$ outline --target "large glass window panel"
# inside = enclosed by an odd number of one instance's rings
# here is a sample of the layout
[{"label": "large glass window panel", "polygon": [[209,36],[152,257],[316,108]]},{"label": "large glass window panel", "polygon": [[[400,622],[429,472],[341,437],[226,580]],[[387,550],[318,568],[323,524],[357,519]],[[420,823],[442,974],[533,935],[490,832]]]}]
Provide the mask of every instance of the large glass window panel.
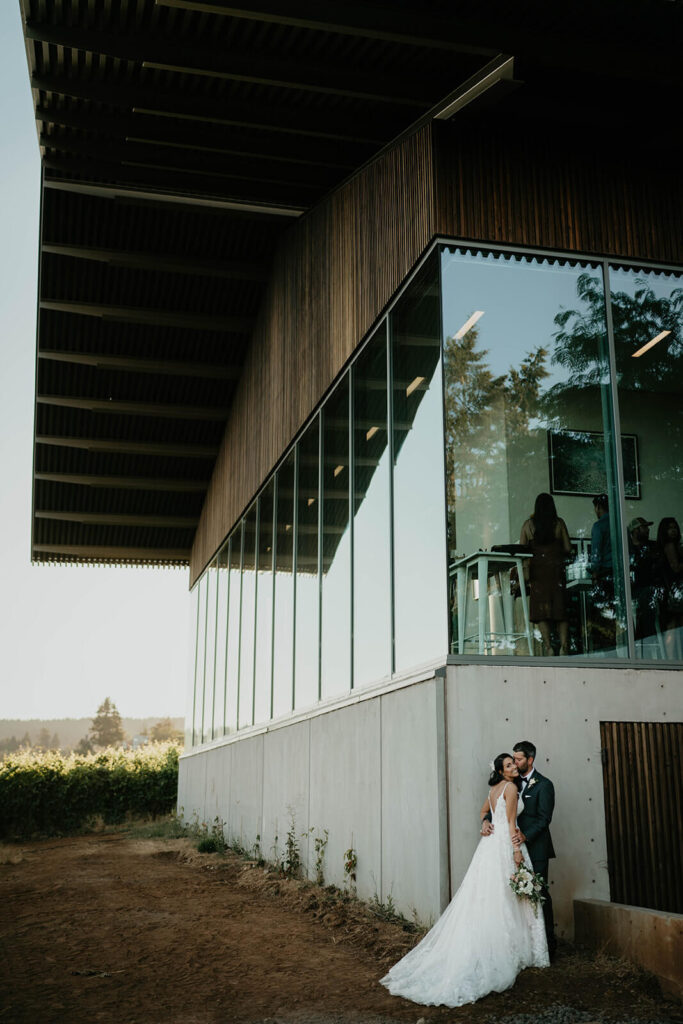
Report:
[{"label": "large glass window panel", "polygon": [[637,658],[683,660],[683,551],[680,526],[683,521],[683,276],[652,271],[610,268],[611,311],[614,331],[621,430],[624,441],[625,522],[630,560],[630,595]]},{"label": "large glass window panel", "polygon": [[241,524],[233,530],[229,540],[228,567],[229,590],[228,595],[228,625],[226,669],[225,716],[225,734],[233,733],[237,728],[238,692],[240,645],[241,572],[241,559],[242,529]]},{"label": "large glass window panel", "polygon": [[393,430],[394,587],[394,629],[395,671],[401,671],[444,655],[448,649],[446,602],[447,584],[443,439],[443,396],[441,376],[441,313],[438,254],[434,254],[410,284],[389,316],[392,360]]},{"label": "large glass window panel", "polygon": [[339,382],[322,411],[322,504],[321,645],[321,694],[323,698],[339,695],[351,688],[351,570],[349,442],[349,374]]},{"label": "large glass window panel", "polygon": [[204,680],[204,692],[202,712],[202,736],[204,741],[212,740],[213,736],[213,710],[215,671],[217,596],[217,564],[215,560],[209,565],[205,575],[207,589],[206,608],[206,638]]},{"label": "large glass window panel", "polygon": [[191,590],[190,599],[190,613],[188,627],[189,633],[188,656],[188,669],[187,676],[188,680],[186,710],[184,724],[184,740],[185,748],[188,749],[195,745],[194,728],[194,717],[196,682],[197,648],[199,601],[199,583]]},{"label": "large glass window panel", "polygon": [[444,249],[442,263],[449,568],[451,588],[452,650],[458,653],[618,656],[627,655],[619,505],[615,461],[604,289],[600,268],[557,260]]},{"label": "large glass window panel", "polygon": [[203,736],[203,727],[204,685],[207,615],[207,598],[208,582],[205,574],[197,584],[198,600],[197,638],[196,648],[194,709],[193,730],[194,744],[201,744]]},{"label": "large glass window panel", "polygon": [[318,701],[319,657],[319,614],[320,598],[318,564],[319,474],[319,417],[316,417],[298,443],[298,474],[296,530],[295,629],[295,708],[309,707]]},{"label": "large glass window panel", "polygon": [[268,720],[271,716],[273,612],[273,507],[274,483],[272,479],[265,487],[259,499],[259,523],[257,557],[256,632],[255,655],[255,722],[260,723]]},{"label": "large glass window panel", "polygon": [[293,578],[295,454],[291,451],[277,473],[276,483],[277,491],[275,573],[275,596],[273,654],[273,715],[278,716],[292,710],[293,700],[294,585]]},{"label": "large glass window panel", "polygon": [[217,599],[215,673],[212,728],[214,737],[223,735],[225,731],[226,683],[228,628],[229,578],[229,545],[227,541],[217,556]]},{"label": "large glass window panel", "polygon": [[257,506],[255,502],[243,520],[242,602],[241,607],[241,629],[239,683],[239,728],[244,728],[253,724],[254,699],[254,646],[256,582],[256,548]]},{"label": "large glass window panel", "polygon": [[354,604],[353,623],[354,655],[354,689],[377,681],[391,673],[390,540],[390,462],[388,438],[387,363],[386,323],[384,322],[363,350],[353,367],[353,444],[354,466],[353,498],[354,516],[353,553]]}]

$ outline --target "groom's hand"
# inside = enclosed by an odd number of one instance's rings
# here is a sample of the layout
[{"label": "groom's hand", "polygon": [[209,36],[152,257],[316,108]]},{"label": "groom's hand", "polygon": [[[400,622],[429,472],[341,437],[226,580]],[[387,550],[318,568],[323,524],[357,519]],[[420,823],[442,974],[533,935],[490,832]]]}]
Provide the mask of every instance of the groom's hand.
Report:
[{"label": "groom's hand", "polygon": [[493,833],[494,829],[492,824],[488,819],[484,819],[481,824],[481,833],[483,836],[487,836]]}]

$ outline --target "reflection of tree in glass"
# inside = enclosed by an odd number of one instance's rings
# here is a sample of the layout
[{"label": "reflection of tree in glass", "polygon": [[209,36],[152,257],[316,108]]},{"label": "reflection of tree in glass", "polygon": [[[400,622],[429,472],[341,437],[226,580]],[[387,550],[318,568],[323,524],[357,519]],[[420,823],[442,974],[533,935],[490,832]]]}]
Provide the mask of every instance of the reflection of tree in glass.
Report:
[{"label": "reflection of tree in glass", "polygon": [[[615,339],[617,368],[620,379],[620,389],[652,391],[680,389],[683,366],[683,288],[674,289],[668,297],[658,297],[645,276],[634,279],[633,295],[625,291],[613,291],[611,297],[611,308]],[[572,387],[596,386],[602,383],[606,367],[597,357],[603,348],[606,332],[603,285],[600,279],[584,272],[577,278],[577,297],[585,304],[581,309],[561,311],[553,319],[558,328],[552,361],[568,369]],[[635,352],[663,331],[671,333],[638,359],[632,358]]]},{"label": "reflection of tree in glass", "polygon": [[[444,346],[445,374],[446,464],[447,477],[449,549],[455,549],[455,502],[475,496],[486,500],[491,488],[491,467],[503,456],[506,445],[528,436],[530,422],[537,413],[542,380],[549,375],[545,365],[547,351],[542,346],[528,353],[517,368],[511,367],[506,374],[496,376],[491,372],[487,349],[478,349],[479,329],[473,326],[460,340],[454,336],[446,339]],[[504,419],[503,433],[494,411],[499,409]],[[494,503],[490,502],[490,516],[494,515]],[[504,514],[506,510],[498,508],[498,514]]]}]

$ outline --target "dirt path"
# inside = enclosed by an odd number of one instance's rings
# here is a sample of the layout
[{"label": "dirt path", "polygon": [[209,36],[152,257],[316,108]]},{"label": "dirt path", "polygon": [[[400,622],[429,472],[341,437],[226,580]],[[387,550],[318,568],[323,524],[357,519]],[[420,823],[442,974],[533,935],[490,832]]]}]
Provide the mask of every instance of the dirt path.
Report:
[{"label": "dirt path", "polygon": [[603,962],[602,970],[587,958],[565,955],[549,971],[524,971],[513,990],[456,1011],[423,1008],[389,996],[376,980],[415,940],[399,926],[375,919],[356,903],[340,904],[318,888],[280,881],[234,856],[198,855],[188,840],[136,840],[113,834],[46,841],[8,849],[0,870],[0,1024],[95,1022],[110,1024],[252,1024],[381,1024],[406,1021],[482,1021],[560,1004],[588,1010],[610,1009],[613,1021],[627,1016],[667,1022],[677,1020],[676,1008],[657,999],[651,986],[638,975]]}]

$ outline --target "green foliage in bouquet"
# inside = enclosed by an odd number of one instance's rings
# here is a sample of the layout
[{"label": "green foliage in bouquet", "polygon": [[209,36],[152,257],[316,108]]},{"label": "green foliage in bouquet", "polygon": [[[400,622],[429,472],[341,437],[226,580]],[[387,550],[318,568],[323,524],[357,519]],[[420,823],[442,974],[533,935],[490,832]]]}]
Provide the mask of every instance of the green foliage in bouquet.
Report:
[{"label": "green foliage in bouquet", "polygon": [[0,836],[17,838],[38,835],[60,835],[80,830],[96,817],[108,824],[120,823],[130,817],[158,816],[169,813],[174,808],[177,797],[178,749],[174,743],[157,743],[137,750],[127,751],[112,748],[98,753],[62,755],[57,752],[24,751],[11,755],[0,764]]}]

